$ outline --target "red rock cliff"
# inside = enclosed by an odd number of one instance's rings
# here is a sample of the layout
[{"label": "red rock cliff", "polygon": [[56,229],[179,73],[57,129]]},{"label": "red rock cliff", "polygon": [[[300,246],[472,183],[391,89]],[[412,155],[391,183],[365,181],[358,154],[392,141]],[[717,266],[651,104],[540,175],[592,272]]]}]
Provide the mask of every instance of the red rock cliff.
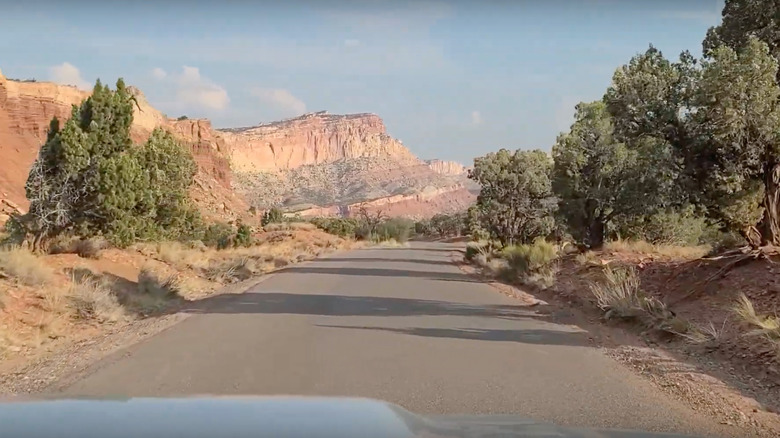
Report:
[{"label": "red rock cliff", "polygon": [[445,175],[454,175],[452,176],[462,175],[467,172],[467,168],[459,163],[452,161],[444,161],[442,160],[434,159],[432,160],[427,160],[426,163],[431,169],[437,173]]},{"label": "red rock cliff", "polygon": [[377,157],[388,158],[401,163],[418,163],[417,158],[399,141],[387,135],[383,121],[376,114],[331,115],[323,112],[318,112],[283,121],[246,128],[237,128],[220,131],[224,139],[230,146],[233,170],[243,172],[269,171],[290,169],[309,164],[318,164],[359,157]]}]

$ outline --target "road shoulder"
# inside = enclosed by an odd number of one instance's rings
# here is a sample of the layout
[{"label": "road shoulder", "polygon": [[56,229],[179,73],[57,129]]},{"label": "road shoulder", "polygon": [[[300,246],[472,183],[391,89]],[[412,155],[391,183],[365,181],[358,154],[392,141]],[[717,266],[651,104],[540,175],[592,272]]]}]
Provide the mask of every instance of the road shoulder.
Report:
[{"label": "road shoulder", "polygon": [[597,312],[589,311],[582,303],[557,295],[554,288],[545,290],[518,287],[500,282],[481,274],[477,268],[463,260],[463,252],[453,249],[452,260],[462,271],[491,285],[495,291],[511,297],[548,315],[553,322],[574,325],[588,332],[590,338],[606,355],[622,364],[668,395],[682,402],[695,411],[706,415],[721,425],[735,426],[745,431],[745,436],[774,437],[780,436],[780,414],[756,400],[750,390],[731,378],[718,364],[674,350],[668,349],[630,329],[606,324]]}]

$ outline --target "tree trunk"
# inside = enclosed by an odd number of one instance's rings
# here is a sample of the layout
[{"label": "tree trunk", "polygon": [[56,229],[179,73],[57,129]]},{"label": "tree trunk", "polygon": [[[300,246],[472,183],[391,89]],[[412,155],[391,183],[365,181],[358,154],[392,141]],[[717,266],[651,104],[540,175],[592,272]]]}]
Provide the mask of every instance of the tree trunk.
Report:
[{"label": "tree trunk", "polygon": [[766,245],[780,246],[780,211],[778,210],[780,207],[780,164],[774,163],[767,166],[765,170],[764,217],[762,221],[761,244]]},{"label": "tree trunk", "polygon": [[590,224],[588,228],[588,243],[591,249],[597,249],[602,247],[604,242],[605,225],[603,220],[601,216],[600,216],[593,219]]}]

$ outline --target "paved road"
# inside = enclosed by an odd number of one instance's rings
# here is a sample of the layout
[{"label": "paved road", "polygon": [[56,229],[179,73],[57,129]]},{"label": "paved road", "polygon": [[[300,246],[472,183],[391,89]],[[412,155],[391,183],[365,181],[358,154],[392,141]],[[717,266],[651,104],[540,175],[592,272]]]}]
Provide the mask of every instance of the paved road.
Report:
[{"label": "paved road", "polygon": [[419,413],[515,413],[524,417],[573,426],[628,428],[705,435],[716,434],[721,426],[669,398],[588,343],[587,334],[578,328],[554,324],[488,286],[470,278],[450,263],[452,246],[417,242],[409,248],[358,250],[291,267],[269,278],[245,294],[214,297],[188,311],[196,314],[166,331],[98,363],[87,376],[64,390],[69,395],[161,396],[203,394],[296,394],[364,396],[391,401]]}]

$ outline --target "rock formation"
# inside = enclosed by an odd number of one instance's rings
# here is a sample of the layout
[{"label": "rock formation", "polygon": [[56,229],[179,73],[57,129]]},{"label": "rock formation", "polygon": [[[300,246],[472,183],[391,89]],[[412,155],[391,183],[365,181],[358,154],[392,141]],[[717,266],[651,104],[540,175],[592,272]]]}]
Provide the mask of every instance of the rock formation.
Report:
[{"label": "rock formation", "polygon": [[[253,127],[216,130],[207,119],[172,120],[149,104],[139,89],[128,87],[138,100],[131,134],[136,142],[144,142],[154,128],[160,126],[172,132],[185,145],[189,147],[199,168],[191,194],[208,218],[232,219],[246,213],[250,204],[262,208],[277,204],[305,213],[319,211],[323,214],[347,215],[355,205],[367,201],[374,207],[380,206],[391,214],[421,217],[430,216],[441,210],[464,209],[475,197],[464,185],[465,168],[457,163],[434,160],[426,162],[419,160],[399,141],[389,136],[382,120],[375,114],[330,115],[325,111]],[[22,210],[28,206],[23,192],[28,170],[45,138],[51,117],[57,117],[63,121],[70,117],[72,105],[76,105],[91,94],[73,87],[42,82],[7,80],[0,72],[0,157],[0,199]]]},{"label": "rock formation", "polygon": [[401,163],[411,163],[417,161],[411,152],[398,141],[387,135],[383,121],[373,114],[331,115],[323,111],[282,121],[259,125],[255,127],[226,129],[222,131],[223,138],[232,147],[231,155],[235,172],[250,172],[294,169],[301,166],[319,164],[362,157],[388,158]]},{"label": "rock formation", "polygon": [[462,175],[466,174],[468,170],[466,167],[459,163],[452,161],[446,161],[435,159],[427,160],[426,163],[434,172],[445,175],[454,175],[452,176]]},{"label": "rock formation", "polygon": [[[464,189],[465,167],[456,163],[438,161],[426,162],[419,160],[399,141],[389,136],[381,119],[373,114],[332,115],[325,112],[318,112],[283,121],[246,128],[223,130],[223,137],[229,146],[236,178],[236,186],[252,204],[262,208],[277,204],[307,214],[318,211],[324,214],[349,214],[350,206],[366,201],[379,205],[399,204],[393,211],[400,215],[430,216],[437,212],[431,200],[435,198],[451,198],[455,202],[439,204],[457,206],[469,204],[475,196]],[[430,197],[420,198],[421,193],[432,193]]]}]

